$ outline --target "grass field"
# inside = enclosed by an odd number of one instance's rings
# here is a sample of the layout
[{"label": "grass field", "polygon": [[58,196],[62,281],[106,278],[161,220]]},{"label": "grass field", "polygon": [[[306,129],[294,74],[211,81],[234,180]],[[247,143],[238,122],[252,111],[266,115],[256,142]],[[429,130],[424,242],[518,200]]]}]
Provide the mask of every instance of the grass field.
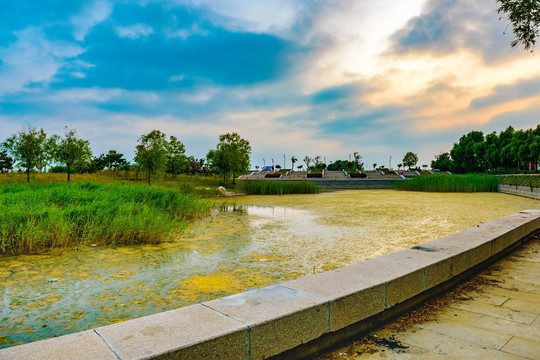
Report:
[{"label": "grass field", "polygon": [[497,192],[497,177],[492,175],[474,174],[460,175],[432,174],[420,176],[404,181],[394,182],[394,188],[398,190],[435,192]]},{"label": "grass field", "polygon": [[39,252],[50,248],[73,247],[85,244],[128,244],[157,243],[171,239],[183,231],[192,219],[205,215],[214,207],[214,200],[200,199],[196,194],[185,194],[171,188],[142,186],[130,184],[110,184],[94,182],[77,182],[72,184],[58,183],[18,184],[0,184],[0,253],[18,254]]}]

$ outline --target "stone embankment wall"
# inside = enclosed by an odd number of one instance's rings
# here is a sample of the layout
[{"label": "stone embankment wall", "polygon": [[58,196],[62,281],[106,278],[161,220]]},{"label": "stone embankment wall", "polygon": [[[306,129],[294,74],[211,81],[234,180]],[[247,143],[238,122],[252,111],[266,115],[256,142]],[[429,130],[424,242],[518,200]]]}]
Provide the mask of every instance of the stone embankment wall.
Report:
[{"label": "stone embankment wall", "polygon": [[338,180],[316,179],[309,179],[307,180],[320,185],[324,189],[390,189],[394,186],[392,184],[396,181],[401,181],[400,179],[384,180],[372,180],[364,179],[360,180],[356,179],[352,180]]},{"label": "stone embankment wall", "polygon": [[0,359],[246,359],[264,359],[276,356],[287,359],[308,357],[318,350],[365,332],[378,325],[458,283],[502,256],[540,229],[540,210],[527,210],[424,244],[331,271],[178,309],[77,333],[0,350]]},{"label": "stone embankment wall", "polygon": [[498,187],[498,191],[503,193],[521,196],[540,200],[540,188],[533,188],[526,186],[504,185],[499,185]]}]

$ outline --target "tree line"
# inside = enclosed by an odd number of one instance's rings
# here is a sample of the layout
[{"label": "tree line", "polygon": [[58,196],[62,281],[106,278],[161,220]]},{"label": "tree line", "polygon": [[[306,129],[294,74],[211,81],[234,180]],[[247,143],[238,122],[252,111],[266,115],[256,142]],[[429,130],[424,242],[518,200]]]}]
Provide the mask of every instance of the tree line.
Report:
[{"label": "tree line", "polygon": [[193,156],[186,155],[185,145],[175,136],[168,136],[159,130],[153,130],[146,134],[141,135],[135,148],[134,163],[127,161],[122,153],[115,150],[110,150],[105,154],[93,157],[89,141],[79,138],[76,130],[66,127],[63,136],[54,134],[49,137],[42,128],[28,127],[15,134],[13,134],[0,144],[0,172],[4,173],[15,168],[25,171],[27,183],[30,181],[30,173],[34,171],[65,172],[69,183],[71,173],[96,172],[106,169],[115,171],[122,170],[135,170],[137,179],[140,172],[145,173],[147,182],[150,186],[152,178],[158,178],[169,172],[174,178],[179,173],[202,174],[218,174],[223,175],[223,181],[228,176],[232,176],[234,180],[238,174],[249,170],[251,148],[248,140],[244,139],[236,132],[220,135],[216,149],[210,150],[205,158],[198,159]]},{"label": "tree line", "polygon": [[530,164],[534,163],[535,171],[540,160],[540,124],[538,127],[524,130],[516,130],[510,126],[498,134],[494,132],[485,135],[480,131],[472,131],[460,137],[459,141],[455,143],[450,151],[437,155],[431,163],[431,168],[443,171],[449,171],[457,173],[502,172],[513,172],[523,170],[528,170]]}]

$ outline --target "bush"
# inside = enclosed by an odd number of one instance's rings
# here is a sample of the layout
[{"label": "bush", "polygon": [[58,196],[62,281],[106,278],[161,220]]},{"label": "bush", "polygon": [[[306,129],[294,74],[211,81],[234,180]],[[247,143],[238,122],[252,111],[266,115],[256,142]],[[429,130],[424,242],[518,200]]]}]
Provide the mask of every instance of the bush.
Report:
[{"label": "bush", "polygon": [[48,172],[51,173],[67,173],[67,168],[66,166],[58,165],[56,166],[52,166],[54,167],[49,168]]}]

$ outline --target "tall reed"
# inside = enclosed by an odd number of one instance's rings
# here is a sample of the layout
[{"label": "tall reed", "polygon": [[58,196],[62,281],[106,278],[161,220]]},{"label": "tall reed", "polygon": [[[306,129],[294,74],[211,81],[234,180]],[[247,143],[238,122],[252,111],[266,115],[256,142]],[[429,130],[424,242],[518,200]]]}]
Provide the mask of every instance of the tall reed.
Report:
[{"label": "tall reed", "polygon": [[237,189],[242,192],[249,194],[272,195],[295,194],[310,194],[317,193],[321,190],[318,184],[306,181],[289,181],[257,180],[245,180],[238,182]]},{"label": "tall reed", "polygon": [[497,177],[492,175],[477,174],[459,175],[435,174],[430,175],[423,175],[402,181],[394,182],[393,187],[398,190],[416,191],[437,192],[497,192]]},{"label": "tall reed", "polygon": [[182,194],[179,190],[157,187],[150,187],[127,184],[111,184],[80,182],[71,184],[0,184],[0,253],[35,253],[49,248],[78,246],[84,244],[126,244],[157,243],[169,240],[183,231],[188,225],[190,220],[207,214],[214,207],[214,201],[201,199],[194,194]]}]

